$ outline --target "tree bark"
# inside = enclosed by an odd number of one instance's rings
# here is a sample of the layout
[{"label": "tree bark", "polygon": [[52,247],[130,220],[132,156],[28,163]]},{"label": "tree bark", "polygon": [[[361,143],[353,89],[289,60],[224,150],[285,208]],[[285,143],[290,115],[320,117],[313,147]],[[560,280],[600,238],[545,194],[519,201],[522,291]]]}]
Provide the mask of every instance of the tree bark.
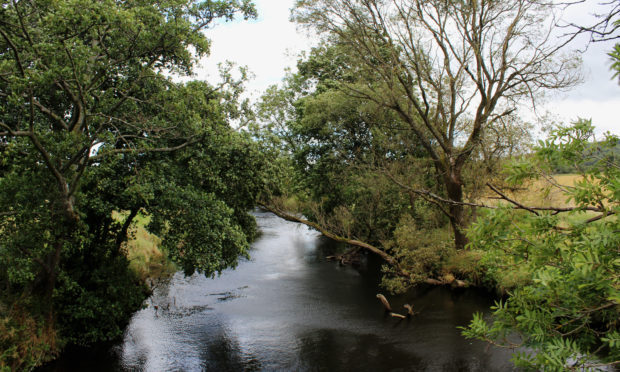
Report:
[{"label": "tree bark", "polygon": [[454,237],[455,248],[458,250],[464,249],[468,241],[464,231],[466,227],[465,213],[463,201],[463,184],[460,178],[460,169],[450,169],[449,174],[444,179],[448,199],[454,202],[449,205],[448,210],[448,217],[450,221]]},{"label": "tree bark", "polygon": [[123,224],[122,227],[117,236],[115,242],[116,249],[115,253],[117,256],[120,252],[122,243],[127,240],[127,236],[128,230],[133,220],[139,212],[139,208],[132,208],[129,214]]}]

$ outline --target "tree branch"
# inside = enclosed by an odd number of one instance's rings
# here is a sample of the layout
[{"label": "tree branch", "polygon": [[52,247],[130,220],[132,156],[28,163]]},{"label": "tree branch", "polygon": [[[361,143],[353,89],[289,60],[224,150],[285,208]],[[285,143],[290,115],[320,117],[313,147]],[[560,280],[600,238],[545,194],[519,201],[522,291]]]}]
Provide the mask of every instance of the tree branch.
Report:
[{"label": "tree branch", "polygon": [[[257,204],[281,218],[292,222],[301,223],[318,231],[325,236],[333,240],[344,243],[367,250],[379,256],[383,259],[396,270],[397,275],[410,282],[413,282],[413,276],[399,264],[395,258],[379,248],[358,240],[350,239],[337,235],[329,231],[318,224],[290,214],[283,211],[262,201],[258,201]],[[460,280],[456,280],[452,283],[430,278],[424,279],[425,284],[438,285],[452,284],[461,287],[467,286],[467,283]]]}]

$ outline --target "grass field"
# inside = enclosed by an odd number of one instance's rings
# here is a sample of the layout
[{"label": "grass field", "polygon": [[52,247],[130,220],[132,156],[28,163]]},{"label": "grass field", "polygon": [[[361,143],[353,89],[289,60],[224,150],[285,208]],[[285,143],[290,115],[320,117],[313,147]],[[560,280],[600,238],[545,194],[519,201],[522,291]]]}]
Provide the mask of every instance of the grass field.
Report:
[{"label": "grass field", "polygon": [[[544,179],[540,179],[525,184],[513,191],[506,191],[505,194],[509,197],[527,206],[548,207],[548,206],[565,207],[574,206],[573,201],[568,201],[568,197],[560,188],[552,186],[550,182]],[[554,182],[561,186],[572,186],[574,182],[583,178],[579,175],[571,174],[552,175]],[[481,199],[486,204],[498,204],[498,195],[489,190]]]},{"label": "grass field", "polygon": [[[568,195],[559,187],[553,186],[550,180],[540,179],[525,184],[517,190],[504,192],[508,197],[530,207],[575,207],[574,201],[569,199]],[[553,182],[562,187],[569,187],[573,186],[575,182],[581,180],[583,176],[574,174],[559,174],[552,176]],[[564,221],[575,223],[588,220],[598,214],[597,212],[589,211],[584,212],[568,213],[562,213],[561,215]],[[481,200],[484,204],[491,205],[497,205],[500,201],[498,195],[489,190]],[[502,199],[501,202],[508,203]],[[612,215],[610,218],[617,218]]]}]

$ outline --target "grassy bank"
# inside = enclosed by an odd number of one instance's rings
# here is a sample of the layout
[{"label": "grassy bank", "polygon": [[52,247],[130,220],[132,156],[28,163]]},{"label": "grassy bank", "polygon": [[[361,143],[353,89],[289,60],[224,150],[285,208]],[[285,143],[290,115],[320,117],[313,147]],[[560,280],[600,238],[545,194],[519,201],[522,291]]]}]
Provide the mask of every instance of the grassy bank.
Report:
[{"label": "grassy bank", "polygon": [[[573,202],[567,200],[567,195],[559,188],[562,187],[570,187],[576,182],[581,180],[583,176],[572,174],[560,174],[551,176],[551,180],[540,179],[533,181],[527,182],[515,189],[511,190],[503,190],[506,196],[520,202],[525,205],[545,207],[552,206],[574,206]],[[480,198],[484,204],[495,205],[498,203],[498,195],[489,190]],[[556,183],[559,187],[555,187],[551,186],[550,181]]]},{"label": "grassy bank", "polygon": [[[177,270],[176,266],[168,259],[166,254],[160,248],[161,239],[147,231],[146,226],[151,218],[140,213],[135,217],[128,233],[128,239],[124,246],[130,263],[130,268],[139,275],[142,280],[170,275]],[[113,217],[121,222],[126,217],[126,213],[122,213],[114,212]]]}]

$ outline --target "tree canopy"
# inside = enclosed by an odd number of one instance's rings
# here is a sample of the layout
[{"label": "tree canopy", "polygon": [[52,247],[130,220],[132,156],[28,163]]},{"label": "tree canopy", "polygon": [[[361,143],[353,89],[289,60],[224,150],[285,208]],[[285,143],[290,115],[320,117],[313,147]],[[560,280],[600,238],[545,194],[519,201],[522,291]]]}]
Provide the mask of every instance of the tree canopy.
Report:
[{"label": "tree canopy", "polygon": [[[151,215],[150,230],[157,233],[170,257],[189,274],[196,270],[209,276],[236,264],[238,256],[244,255],[255,232],[255,221],[248,215],[262,182],[259,174],[263,163],[249,136],[233,131],[228,123],[240,114],[238,98],[245,75],[236,81],[225,70],[223,83],[216,87],[203,82],[176,83],[168,77],[172,74],[190,75],[197,59],[208,54],[210,43],[204,33],[217,19],[231,19],[238,14],[249,19],[257,14],[251,1],[195,1],[191,0],[135,1],[34,0],[30,1],[4,1],[0,9],[0,205],[0,280],[2,284],[0,307],[15,320],[2,326],[17,339],[0,340],[12,352],[2,353],[1,365],[25,368],[42,360],[18,354],[19,332],[27,324],[20,314],[25,310],[43,330],[48,355],[68,343],[86,344],[119,337],[130,314],[138,308],[148,291],[129,269],[124,246],[130,226],[139,213]],[[123,212],[124,219],[114,219],[112,212]]]}]

